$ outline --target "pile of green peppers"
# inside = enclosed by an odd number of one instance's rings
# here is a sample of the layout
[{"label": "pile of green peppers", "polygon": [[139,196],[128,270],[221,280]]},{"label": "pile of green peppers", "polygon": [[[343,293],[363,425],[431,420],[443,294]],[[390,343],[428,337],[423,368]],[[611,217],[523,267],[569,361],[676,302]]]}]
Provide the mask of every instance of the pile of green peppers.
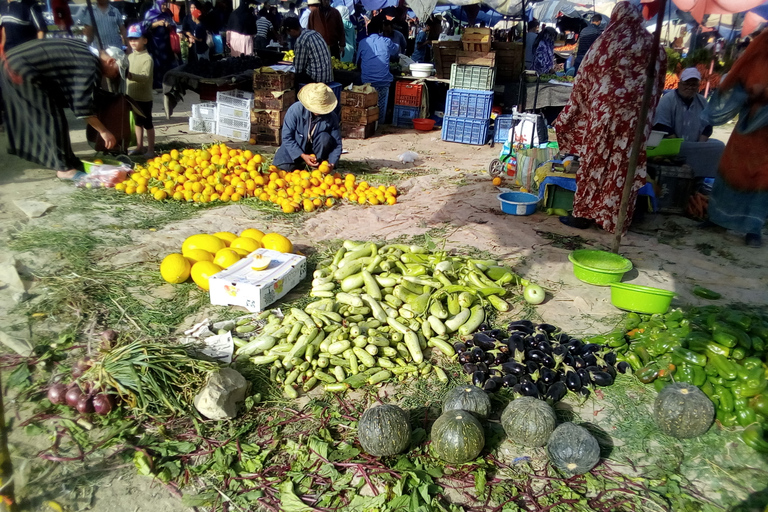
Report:
[{"label": "pile of green peppers", "polygon": [[697,386],[711,399],[716,408],[718,421],[725,427],[739,426],[746,427],[741,437],[747,445],[760,452],[768,453],[768,442],[764,433],[768,430],[768,365],[766,361],[766,348],[768,344],[768,317],[756,312],[716,306],[707,306],[685,310],[675,309],[664,315],[642,315],[628,313],[625,323],[625,329],[605,336],[605,343],[617,350],[617,360],[627,362],[642,383],[653,384],[657,392],[672,382],[686,382]]}]

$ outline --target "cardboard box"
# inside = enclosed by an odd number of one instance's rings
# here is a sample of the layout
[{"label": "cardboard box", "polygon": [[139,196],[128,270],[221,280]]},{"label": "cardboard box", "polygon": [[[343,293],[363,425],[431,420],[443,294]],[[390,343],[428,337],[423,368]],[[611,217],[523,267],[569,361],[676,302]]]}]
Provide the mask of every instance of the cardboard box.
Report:
[{"label": "cardboard box", "polygon": [[250,118],[251,124],[262,126],[266,126],[274,128],[281,128],[285,114],[285,110],[257,110],[255,109],[251,111]]},{"label": "cardboard box", "polygon": [[210,287],[209,292],[211,304],[216,305],[235,305],[244,307],[252,312],[260,312],[276,301],[284,296],[306,277],[306,257],[293,254],[287,254],[265,249],[259,249],[253,253],[267,256],[273,260],[267,269],[260,271],[256,271],[252,269],[253,260],[251,256],[244,258],[234,265],[210,277],[209,281]]},{"label": "cardboard box", "polygon": [[285,110],[293,104],[296,100],[296,94],[294,90],[277,91],[267,90],[254,90],[253,109],[270,110]]},{"label": "cardboard box", "polygon": [[341,122],[353,125],[366,125],[374,122],[379,119],[379,106],[363,107],[363,108],[343,106],[341,110]]},{"label": "cardboard box", "polygon": [[258,69],[254,69],[253,78],[253,90],[271,90],[282,91],[292,89],[294,85],[294,73],[279,71],[275,71],[271,68],[267,66]]},{"label": "cardboard box", "polygon": [[376,122],[365,125],[353,125],[342,123],[341,130],[342,138],[355,139],[366,139],[374,135],[376,127]]},{"label": "cardboard box", "polygon": [[378,93],[374,91],[369,93],[354,92],[346,90],[342,90],[340,104],[344,106],[364,108],[378,105]]}]

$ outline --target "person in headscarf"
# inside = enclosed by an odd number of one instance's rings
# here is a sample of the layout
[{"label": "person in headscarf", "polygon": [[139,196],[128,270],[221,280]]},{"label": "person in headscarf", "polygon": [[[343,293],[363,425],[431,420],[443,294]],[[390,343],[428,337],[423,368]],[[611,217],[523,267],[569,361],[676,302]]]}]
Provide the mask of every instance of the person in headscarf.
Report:
[{"label": "person in headscarf", "polygon": [[710,100],[710,108],[716,115],[716,124],[723,124],[738,114],[739,119],[728,141],[721,159],[708,207],[709,220],[714,224],[746,234],[745,242],[749,247],[760,247],[762,243],[761,233],[768,217],[768,129],[768,30],[764,30],[750,44],[728,73],[717,91],[716,97]]},{"label": "person in headscarf", "polygon": [[539,33],[533,45],[534,53],[533,70],[540,74],[546,74],[552,72],[554,65],[554,45],[557,34],[556,30],[551,27],[547,27]]},{"label": "person in headscarf", "polygon": [[155,0],[154,6],[146,12],[142,25],[149,43],[147,48],[154,61],[153,88],[159,90],[162,86],[162,81],[165,73],[176,66],[177,60],[171,46],[170,37],[171,31],[176,31],[176,26],[174,22],[166,0]]},{"label": "person in headscarf", "polygon": [[323,38],[328,46],[332,56],[338,58],[341,56],[341,49],[346,46],[346,38],[344,28],[339,11],[331,7],[330,0],[308,0],[308,5],[311,12],[309,16],[307,27],[311,30],[317,31]]},{"label": "person in headscarf", "polygon": [[253,55],[253,37],[256,33],[256,16],[252,4],[244,0],[240,4],[232,13],[229,18],[227,28],[227,42],[230,48],[232,57],[236,57],[243,54],[248,55]]},{"label": "person in headscarf", "polygon": [[[638,191],[646,182],[646,151],[640,151],[624,226],[617,226],[620,205],[631,151],[638,122],[644,124],[641,149],[650,134],[652,123],[665,78],[666,58],[663,48],[654,47],[652,35],[643,27],[643,20],[640,10],[629,3],[623,1],[617,3],[612,13],[610,23],[583,60],[568,103],[554,123],[561,152],[580,156],[580,165],[576,175],[577,189],[574,198],[573,217],[561,217],[560,221],[572,227],[586,228],[594,221],[605,230],[612,233],[618,229],[625,233],[631,222]],[[646,80],[646,70],[653,51],[658,53],[655,72],[654,88],[646,118],[639,119]]]},{"label": "person in headscarf", "polygon": [[350,14],[348,8],[342,5],[336,8],[341,16],[342,21],[345,33],[345,44],[343,54],[340,60],[343,62],[353,62],[355,57],[356,37],[356,29],[350,18]]}]

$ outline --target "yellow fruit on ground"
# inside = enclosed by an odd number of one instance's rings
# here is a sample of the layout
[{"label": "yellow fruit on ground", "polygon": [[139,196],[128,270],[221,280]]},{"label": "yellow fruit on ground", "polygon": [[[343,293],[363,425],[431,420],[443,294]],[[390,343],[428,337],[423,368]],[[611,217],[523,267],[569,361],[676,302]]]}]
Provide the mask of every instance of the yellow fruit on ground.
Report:
[{"label": "yellow fruit on ground", "polygon": [[229,246],[231,242],[238,238],[238,236],[231,232],[217,232],[212,235],[220,239],[224,242],[227,247]]},{"label": "yellow fruit on ground", "polygon": [[230,247],[232,249],[242,249],[248,251],[249,254],[254,251],[262,247],[261,243],[251,238],[241,237],[231,242]]},{"label": "yellow fruit on ground", "polygon": [[196,263],[192,266],[190,273],[193,280],[201,289],[208,291],[209,289],[209,278],[224,269],[212,262],[204,261],[200,262]]},{"label": "yellow fruit on ground", "polygon": [[284,213],[295,213],[296,209],[295,208],[292,204],[288,203],[284,203],[281,208]]},{"label": "yellow fruit on ground", "polygon": [[494,177],[492,181],[493,186],[497,186],[501,185],[502,181],[503,180],[499,177]]},{"label": "yellow fruit on ground", "polygon": [[214,254],[221,249],[225,248],[225,244],[221,239],[209,234],[196,234],[187,238],[182,245],[182,254],[187,250],[197,248],[202,249],[212,254]]},{"label": "yellow fruit on ground", "polygon": [[231,248],[231,247],[229,248],[237,253],[242,257],[248,256],[250,253],[250,252],[244,249],[240,248]]},{"label": "yellow fruit on ground", "polygon": [[183,253],[184,257],[188,259],[192,265],[200,261],[213,261],[214,255],[202,249],[190,249]]},{"label": "yellow fruit on ground", "polygon": [[263,236],[262,243],[264,248],[284,253],[291,253],[293,249],[291,241],[284,236],[277,233],[270,233]]},{"label": "yellow fruit on ground", "polygon": [[252,261],[251,268],[256,271],[260,271],[266,269],[270,264],[272,260],[268,257],[260,254],[253,255]]},{"label": "yellow fruit on ground", "polygon": [[163,279],[168,283],[177,284],[184,282],[189,278],[191,267],[189,261],[181,254],[177,253],[173,253],[166,256],[161,263],[160,268],[160,272]]},{"label": "yellow fruit on ground", "polygon": [[257,229],[253,228],[249,228],[244,230],[240,233],[240,237],[249,238],[261,242],[261,241],[265,234],[261,231]]},{"label": "yellow fruit on ground", "polygon": [[241,257],[237,252],[229,248],[225,248],[217,252],[214,258],[213,263],[223,268],[228,268],[239,261]]},{"label": "yellow fruit on ground", "polygon": [[154,199],[160,201],[165,200],[168,196],[167,192],[164,190],[157,190],[153,195]]}]

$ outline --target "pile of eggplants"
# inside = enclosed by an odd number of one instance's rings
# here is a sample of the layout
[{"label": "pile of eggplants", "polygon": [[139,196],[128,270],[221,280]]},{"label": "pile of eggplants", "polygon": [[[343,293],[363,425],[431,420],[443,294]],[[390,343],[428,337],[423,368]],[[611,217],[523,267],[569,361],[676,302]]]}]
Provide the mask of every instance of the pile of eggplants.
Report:
[{"label": "pile of eggplants", "polygon": [[553,403],[560,401],[570,391],[584,398],[588,398],[593,386],[608,386],[613,384],[617,372],[625,373],[630,368],[627,362],[617,362],[615,353],[610,348],[600,344],[588,343],[570,336],[551,324],[535,324],[527,319],[510,322],[507,331],[481,326],[481,330],[454,345],[464,372],[471,377],[472,384],[492,393],[508,387],[515,395],[539,398]]}]

